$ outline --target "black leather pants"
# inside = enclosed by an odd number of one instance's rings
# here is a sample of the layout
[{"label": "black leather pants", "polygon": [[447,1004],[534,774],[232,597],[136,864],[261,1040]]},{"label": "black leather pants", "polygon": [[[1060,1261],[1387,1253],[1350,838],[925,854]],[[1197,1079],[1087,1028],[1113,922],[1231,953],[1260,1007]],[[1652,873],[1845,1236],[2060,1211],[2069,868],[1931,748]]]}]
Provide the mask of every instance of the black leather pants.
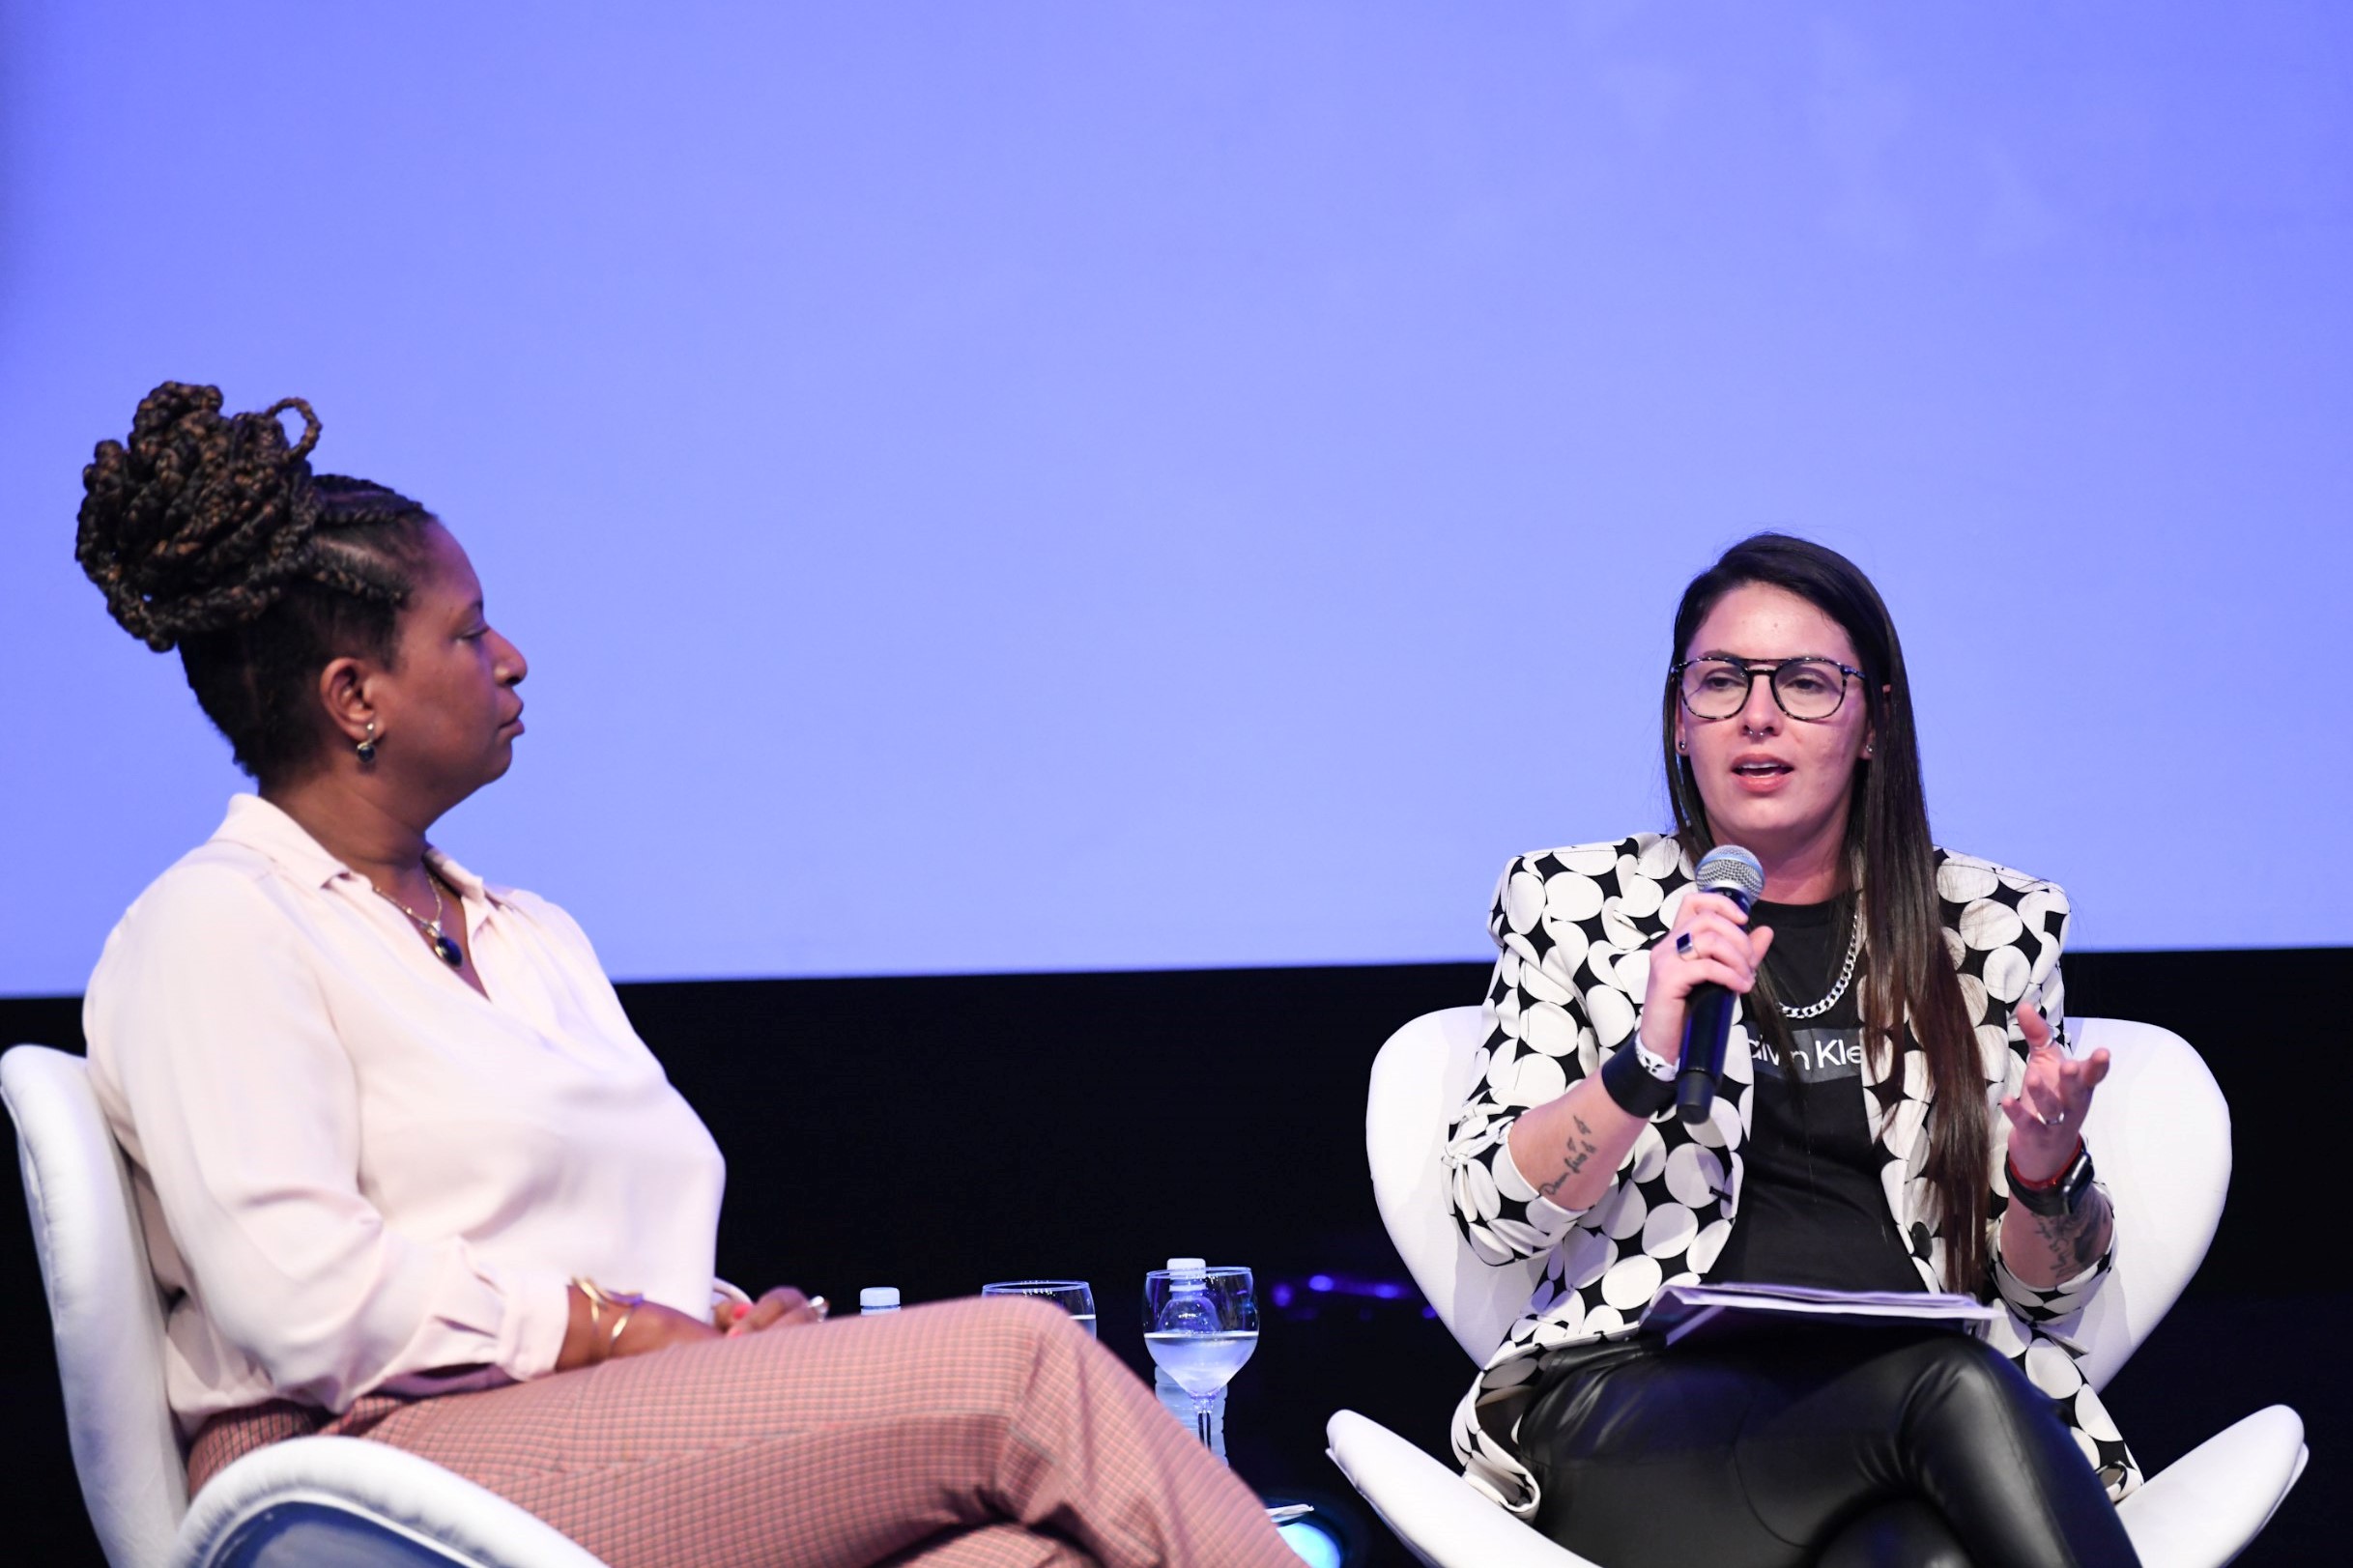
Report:
[{"label": "black leather pants", "polygon": [[1711,1568],[2113,1568],[2138,1561],[2097,1476],[2042,1394],[2007,1360],[1980,1342],[1947,1330],[1799,1328],[1662,1350],[1651,1341],[1564,1348],[1547,1356],[1535,1401],[1518,1426],[1521,1455],[1543,1488],[1535,1525],[1554,1540],[1610,1568],[1707,1564]]}]

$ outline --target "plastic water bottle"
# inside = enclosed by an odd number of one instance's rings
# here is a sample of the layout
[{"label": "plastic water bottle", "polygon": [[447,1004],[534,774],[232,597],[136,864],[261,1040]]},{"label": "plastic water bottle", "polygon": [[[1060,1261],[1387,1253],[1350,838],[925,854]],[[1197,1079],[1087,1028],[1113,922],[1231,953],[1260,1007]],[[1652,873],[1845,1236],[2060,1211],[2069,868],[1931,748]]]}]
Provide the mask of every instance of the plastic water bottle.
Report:
[{"label": "plastic water bottle", "polygon": [[[1154,1388],[1162,1406],[1181,1425],[1190,1437],[1198,1435],[1194,1398],[1157,1365],[1154,1370]],[[1227,1390],[1221,1386],[1210,1399],[1211,1449],[1219,1460],[1227,1461],[1223,1423]]]},{"label": "plastic water bottle", "polygon": [[901,1294],[897,1287],[880,1286],[862,1288],[859,1295],[859,1309],[861,1315],[897,1312],[902,1308]]},{"label": "plastic water bottle", "polygon": [[1207,1297],[1207,1264],[1200,1258],[1181,1257],[1168,1259],[1164,1270],[1169,1276],[1169,1293],[1151,1327],[1158,1332],[1214,1333],[1219,1326],[1216,1309]]},{"label": "plastic water bottle", "polygon": [[[1169,1258],[1165,1267],[1171,1278],[1171,1295],[1153,1326],[1169,1330],[1185,1330],[1216,1326],[1215,1313],[1205,1299],[1206,1260],[1199,1258]],[[1197,1435],[1197,1407],[1192,1395],[1156,1364],[1153,1384],[1162,1407],[1191,1434]],[[1210,1400],[1210,1448],[1219,1460],[1226,1461],[1223,1423],[1227,1390],[1221,1386]],[[1187,1275],[1191,1276],[1191,1289],[1187,1290]]]}]

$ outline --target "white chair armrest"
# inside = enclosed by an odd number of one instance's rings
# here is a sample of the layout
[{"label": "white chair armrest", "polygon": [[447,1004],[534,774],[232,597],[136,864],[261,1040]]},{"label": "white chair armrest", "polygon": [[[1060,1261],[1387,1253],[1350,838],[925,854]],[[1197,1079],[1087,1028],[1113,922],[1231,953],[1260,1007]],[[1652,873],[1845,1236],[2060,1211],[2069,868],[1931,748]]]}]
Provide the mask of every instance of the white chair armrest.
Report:
[{"label": "white chair armrest", "polygon": [[1344,1409],[1332,1415],[1327,1428],[1330,1457],[1401,1541],[1429,1568],[1597,1568],[1590,1560],[1560,1547],[1471,1486],[1459,1473],[1367,1417]]},{"label": "white chair armrest", "polygon": [[2307,1456],[2302,1419],[2287,1406],[2273,1406],[2244,1418],[2176,1460],[2119,1504],[2118,1512],[2145,1568],[2219,1568],[2238,1555],[2263,1527],[2301,1473]]},{"label": "white chair armrest", "polygon": [[213,1478],[197,1496],[181,1529],[172,1568],[209,1568],[238,1538],[242,1528],[274,1506],[302,1502],[369,1523],[414,1542],[425,1543],[467,1568],[606,1568],[599,1560],[528,1511],[426,1460],[382,1443],[348,1438],[304,1438],[276,1442],[244,1457]]}]

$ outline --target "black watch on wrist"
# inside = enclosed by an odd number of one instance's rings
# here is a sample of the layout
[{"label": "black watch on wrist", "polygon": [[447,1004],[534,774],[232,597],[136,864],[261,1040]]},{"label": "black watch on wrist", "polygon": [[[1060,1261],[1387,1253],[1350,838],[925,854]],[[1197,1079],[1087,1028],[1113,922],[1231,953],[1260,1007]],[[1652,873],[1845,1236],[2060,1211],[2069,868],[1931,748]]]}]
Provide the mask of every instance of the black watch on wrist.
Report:
[{"label": "black watch on wrist", "polygon": [[2080,1208],[2094,1183],[2094,1170],[2087,1147],[2079,1140],[2075,1157],[2056,1180],[2037,1185],[2028,1184],[2018,1173],[2014,1162],[2007,1161],[2006,1177],[2012,1198],[2029,1212],[2044,1217],[2071,1215]]}]

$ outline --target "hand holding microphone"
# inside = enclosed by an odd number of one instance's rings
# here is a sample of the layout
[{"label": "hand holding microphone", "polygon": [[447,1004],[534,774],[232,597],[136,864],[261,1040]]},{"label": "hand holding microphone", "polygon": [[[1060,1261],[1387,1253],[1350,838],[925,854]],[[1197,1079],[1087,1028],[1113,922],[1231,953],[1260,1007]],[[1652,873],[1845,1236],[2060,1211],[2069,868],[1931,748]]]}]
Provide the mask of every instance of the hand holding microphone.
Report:
[{"label": "hand holding microphone", "polygon": [[1773,938],[1770,928],[1748,930],[1747,910],[1763,890],[1763,870],[1754,857],[1737,846],[1721,845],[1701,861],[1697,886],[1685,897],[1668,934],[1651,950],[1640,1034],[1649,1050],[1679,1065],[1679,1106],[1686,1124],[1707,1121],[1722,1070],[1732,1013],[1732,997],[1749,991]]}]

